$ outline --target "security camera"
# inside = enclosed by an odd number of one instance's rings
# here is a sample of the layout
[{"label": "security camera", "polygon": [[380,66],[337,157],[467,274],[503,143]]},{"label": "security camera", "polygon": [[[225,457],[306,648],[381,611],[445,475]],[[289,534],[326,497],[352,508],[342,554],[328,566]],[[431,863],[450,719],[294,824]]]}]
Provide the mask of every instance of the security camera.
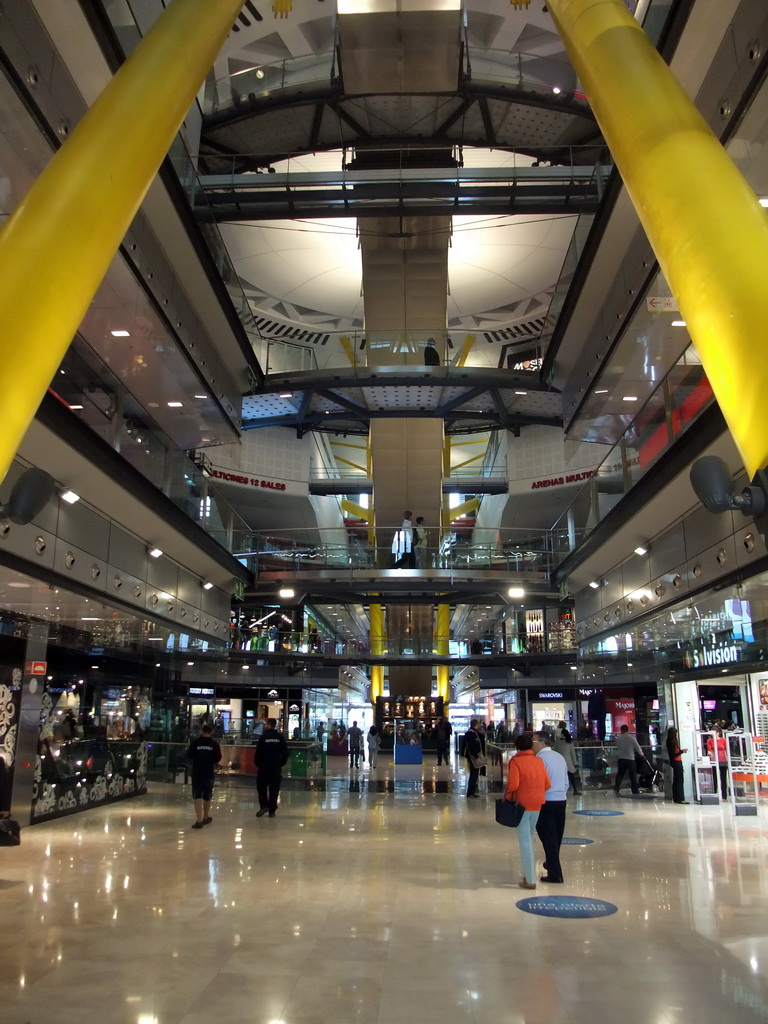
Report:
[{"label": "security camera", "polygon": [[740,494],[736,494],[730,470],[725,461],[716,456],[705,456],[693,463],[690,472],[691,484],[698,498],[707,510],[717,514],[732,510],[739,510],[747,517],[758,517],[766,511],[766,494],[762,487],[753,485],[745,487]]}]

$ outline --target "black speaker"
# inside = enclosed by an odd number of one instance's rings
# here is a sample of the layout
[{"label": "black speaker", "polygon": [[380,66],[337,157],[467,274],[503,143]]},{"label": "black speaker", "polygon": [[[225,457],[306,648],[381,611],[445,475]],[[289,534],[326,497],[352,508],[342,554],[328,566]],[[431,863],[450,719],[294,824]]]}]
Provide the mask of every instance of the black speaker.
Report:
[{"label": "black speaker", "polygon": [[47,472],[37,468],[30,468],[23,473],[16,482],[12,490],[8,503],[0,508],[0,515],[13,523],[21,525],[26,524],[35,518],[55,493],[56,487],[54,480]]},{"label": "black speaker", "polygon": [[730,470],[725,461],[716,456],[705,456],[695,461],[690,470],[690,478],[691,484],[698,498],[708,511],[715,513],[720,513],[734,509],[735,490]]}]

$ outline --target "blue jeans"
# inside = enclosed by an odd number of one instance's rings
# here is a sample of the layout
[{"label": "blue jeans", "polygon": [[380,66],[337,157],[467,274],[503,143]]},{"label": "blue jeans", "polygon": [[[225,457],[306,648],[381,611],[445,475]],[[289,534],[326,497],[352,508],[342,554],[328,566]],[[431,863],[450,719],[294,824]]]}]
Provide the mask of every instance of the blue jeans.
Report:
[{"label": "blue jeans", "polygon": [[527,883],[536,884],[534,844],[535,827],[539,816],[539,810],[533,811],[526,810],[517,829],[517,836],[520,850],[522,871]]}]

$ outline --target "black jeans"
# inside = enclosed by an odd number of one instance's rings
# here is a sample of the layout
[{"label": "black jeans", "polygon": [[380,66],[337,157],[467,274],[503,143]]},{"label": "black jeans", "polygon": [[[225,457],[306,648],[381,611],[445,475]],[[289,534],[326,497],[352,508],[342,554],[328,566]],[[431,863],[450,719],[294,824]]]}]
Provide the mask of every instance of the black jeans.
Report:
[{"label": "black jeans", "polygon": [[479,775],[479,768],[469,766],[469,773],[466,797],[471,797],[477,792]]},{"label": "black jeans", "polygon": [[545,856],[544,865],[547,877],[555,881],[562,881],[563,877],[560,861],[560,848],[565,828],[566,812],[566,801],[546,801],[541,808],[536,825],[536,830],[543,847]]},{"label": "black jeans", "polygon": [[682,803],[684,800],[684,771],[682,762],[673,762],[671,764],[673,776],[672,779],[672,795],[674,803]]},{"label": "black jeans", "polygon": [[444,758],[446,765],[449,764],[449,751],[450,745],[449,741],[446,741],[437,743],[437,763],[439,766]]},{"label": "black jeans", "polygon": [[261,809],[267,808],[273,814],[277,809],[278,799],[282,778],[282,773],[281,769],[274,769],[260,768],[257,772],[257,791],[259,799],[259,804]]},{"label": "black jeans", "polygon": [[629,773],[632,794],[639,794],[636,765],[634,759],[626,759],[620,758],[618,761],[618,770],[614,789],[618,792],[625,774]]}]

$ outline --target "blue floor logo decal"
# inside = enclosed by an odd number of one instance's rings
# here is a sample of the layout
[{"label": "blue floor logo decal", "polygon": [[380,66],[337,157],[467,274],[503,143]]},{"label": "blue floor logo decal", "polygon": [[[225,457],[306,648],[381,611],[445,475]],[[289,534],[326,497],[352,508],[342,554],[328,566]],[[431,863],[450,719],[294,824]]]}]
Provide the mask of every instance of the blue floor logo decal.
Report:
[{"label": "blue floor logo decal", "polygon": [[594,840],[585,838],[575,837],[563,837],[561,841],[562,846],[563,845],[585,846],[594,843]]},{"label": "blue floor logo decal", "polygon": [[616,905],[602,900],[575,896],[543,896],[527,898],[517,902],[516,906],[522,911],[540,916],[577,919],[605,917],[615,913],[619,910]]},{"label": "blue floor logo decal", "polygon": [[576,810],[571,813],[587,816],[602,816],[606,817],[611,816],[620,816],[624,814],[624,812],[611,810]]}]

